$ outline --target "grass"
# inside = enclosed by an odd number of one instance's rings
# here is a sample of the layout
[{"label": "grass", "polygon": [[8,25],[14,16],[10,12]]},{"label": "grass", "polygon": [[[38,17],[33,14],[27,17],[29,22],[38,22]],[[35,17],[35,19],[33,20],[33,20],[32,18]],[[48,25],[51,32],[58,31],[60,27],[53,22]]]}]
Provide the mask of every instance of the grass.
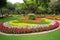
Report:
[{"label": "grass", "polygon": [[0,33],[0,40],[60,40],[60,29],[54,32],[51,32],[46,34],[42,34],[34,35],[30,35],[18,36],[9,36],[1,35]]},{"label": "grass", "polygon": [[25,23],[36,24],[49,24],[51,22],[40,21],[42,22],[32,22],[35,20],[27,20],[29,21],[22,20],[19,16],[16,16],[12,17],[8,17],[1,19],[0,18],[0,22],[4,22],[12,20],[17,20],[19,21],[14,23]]},{"label": "grass", "polygon": [[[54,32],[51,32],[46,34],[42,34],[34,35],[30,35],[18,36],[7,36],[0,34],[0,40],[60,40],[60,29]],[[11,20],[15,20],[16,18],[19,19],[19,17],[17,18],[18,17],[12,18],[13,17],[8,17],[6,18],[0,19],[0,22],[3,22]]]},{"label": "grass", "polygon": [[16,16],[12,17],[8,17],[1,19],[0,18],[0,22],[4,22],[12,20],[14,20],[18,19],[18,21],[20,17]]}]

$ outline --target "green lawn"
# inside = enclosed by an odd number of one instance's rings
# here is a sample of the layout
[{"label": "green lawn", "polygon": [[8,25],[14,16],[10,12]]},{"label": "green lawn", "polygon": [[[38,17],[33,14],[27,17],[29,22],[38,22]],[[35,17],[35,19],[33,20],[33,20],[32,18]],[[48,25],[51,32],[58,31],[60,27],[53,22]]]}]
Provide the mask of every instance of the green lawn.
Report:
[{"label": "green lawn", "polygon": [[[18,20],[17,24],[18,23],[20,22],[21,23],[25,23],[36,24],[49,24],[51,22],[45,22],[44,19],[40,22],[32,22],[35,20],[27,20],[29,21],[22,20],[19,16],[16,16],[12,17],[8,17],[1,19],[0,18],[0,22],[4,22],[12,20]],[[16,23],[16,22],[15,21],[15,23]]]},{"label": "green lawn", "polygon": [[45,34],[41,34],[35,35],[31,35],[19,36],[9,36],[1,35],[0,33],[0,40],[60,40],[60,29],[54,32],[52,32]]},{"label": "green lawn", "polygon": [[[0,34],[0,40],[60,40],[60,29],[54,32],[51,32],[46,34],[42,34],[34,35],[30,35],[18,36],[7,36]],[[18,18],[16,17],[14,18],[10,17],[8,18],[9,17],[1,19],[0,18],[0,22],[3,22],[11,20],[15,20],[16,18],[19,19],[19,16]]]},{"label": "green lawn", "polygon": [[21,17],[15,16],[13,17],[8,17],[1,19],[0,18],[0,22],[4,22],[12,20],[17,20],[15,19],[21,20],[19,18]]}]

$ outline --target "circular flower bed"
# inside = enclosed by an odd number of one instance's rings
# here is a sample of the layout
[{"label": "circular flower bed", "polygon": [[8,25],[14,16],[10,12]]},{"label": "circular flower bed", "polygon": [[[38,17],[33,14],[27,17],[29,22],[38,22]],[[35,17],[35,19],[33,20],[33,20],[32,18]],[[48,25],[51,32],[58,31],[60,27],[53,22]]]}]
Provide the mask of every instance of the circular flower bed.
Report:
[{"label": "circular flower bed", "polygon": [[13,20],[8,22],[3,23],[3,24],[5,27],[9,27],[10,25],[10,28],[16,27],[19,28],[35,28],[40,26],[41,27],[46,27],[44,26],[48,27],[49,25],[53,25],[55,22],[51,20],[46,19],[42,19],[40,22],[40,19],[38,23],[37,20],[32,20],[31,22],[31,20],[27,22],[23,21],[25,22],[21,21],[23,22],[17,20]]},{"label": "circular flower bed", "polygon": [[58,27],[59,27],[59,22],[55,21],[52,21],[47,19],[43,21],[47,22],[49,23],[43,24],[39,23],[41,24],[37,23],[39,24],[35,23],[37,24],[32,23],[28,23],[24,22],[25,23],[21,22],[16,21],[18,20],[6,22],[2,23],[0,23],[0,31],[5,33],[14,34],[18,34],[31,33],[37,32],[48,31],[54,29]]}]

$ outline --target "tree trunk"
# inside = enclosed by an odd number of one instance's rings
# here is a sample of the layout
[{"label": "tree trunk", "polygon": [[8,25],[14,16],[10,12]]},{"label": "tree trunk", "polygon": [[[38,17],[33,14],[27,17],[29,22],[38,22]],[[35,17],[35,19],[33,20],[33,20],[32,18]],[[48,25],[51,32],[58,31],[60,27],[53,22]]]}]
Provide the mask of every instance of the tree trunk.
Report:
[{"label": "tree trunk", "polygon": [[1,8],[0,12],[1,16],[0,14],[0,18],[3,18],[3,13]]}]

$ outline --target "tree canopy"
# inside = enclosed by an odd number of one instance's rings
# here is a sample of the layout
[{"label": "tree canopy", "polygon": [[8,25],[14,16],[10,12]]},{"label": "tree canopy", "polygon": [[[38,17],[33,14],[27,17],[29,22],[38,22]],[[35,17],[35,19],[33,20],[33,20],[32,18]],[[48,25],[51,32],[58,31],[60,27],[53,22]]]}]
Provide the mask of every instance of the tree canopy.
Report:
[{"label": "tree canopy", "polygon": [[50,0],[24,0],[24,2],[27,7],[29,11],[35,13],[38,9],[40,12],[44,12],[46,9],[49,13],[50,11]]},{"label": "tree canopy", "polygon": [[0,8],[6,6],[7,2],[7,0],[0,0]]}]

